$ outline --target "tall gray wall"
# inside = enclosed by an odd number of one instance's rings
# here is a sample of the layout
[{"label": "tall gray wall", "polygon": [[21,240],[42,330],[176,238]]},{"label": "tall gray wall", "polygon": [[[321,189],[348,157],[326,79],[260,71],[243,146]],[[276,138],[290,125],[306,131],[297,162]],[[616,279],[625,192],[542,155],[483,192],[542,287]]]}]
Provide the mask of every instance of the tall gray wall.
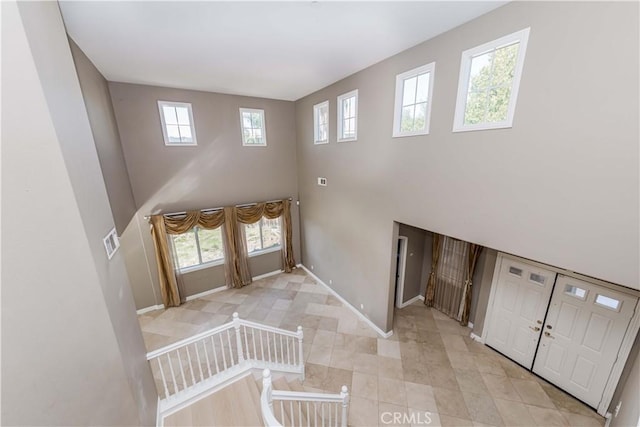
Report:
[{"label": "tall gray wall", "polygon": [[[137,308],[161,304],[154,253],[148,224],[143,217],[151,213],[164,213],[223,206],[293,197],[292,208],[294,255],[300,261],[299,226],[298,222],[295,126],[295,107],[293,102],[111,82],[109,87],[137,210],[136,214],[121,238]],[[191,102],[198,145],[188,147],[164,146],[157,100]],[[264,109],[268,145],[264,147],[242,147],[239,112],[240,107]],[[188,296],[224,285],[223,266],[217,266],[184,275]],[[250,259],[249,267],[254,276],[281,269],[280,255],[272,253]]]},{"label": "tall gray wall", "polygon": [[107,193],[112,214],[115,222],[118,235],[122,234],[132,218],[136,210],[117,127],[114,114],[107,81],[80,48],[70,39],[70,45],[90,124]]},{"label": "tall gray wall", "polygon": [[[299,189],[302,207],[303,261],[316,267],[314,272],[356,307],[365,306],[363,313],[385,330],[391,329],[387,316],[391,260],[394,255],[393,226],[394,220],[638,289],[639,285],[639,237],[638,97],[629,94],[638,94],[638,3],[514,2],[344,79],[296,102]],[[452,133],[461,52],[526,27],[531,27],[513,129]],[[430,135],[392,139],[395,75],[432,61],[436,61]],[[336,144],[336,96],[358,88],[359,92],[358,141]],[[330,100],[330,144],[313,146],[313,104]],[[328,187],[317,187],[317,176],[327,177]]]},{"label": "tall gray wall", "polygon": [[2,248],[2,425],[155,425],[157,394],[146,359],[141,333],[137,325],[135,310],[122,258],[118,252],[109,262],[101,241],[114,224],[84,103],[57,3],[53,2],[2,2],[2,142]]}]

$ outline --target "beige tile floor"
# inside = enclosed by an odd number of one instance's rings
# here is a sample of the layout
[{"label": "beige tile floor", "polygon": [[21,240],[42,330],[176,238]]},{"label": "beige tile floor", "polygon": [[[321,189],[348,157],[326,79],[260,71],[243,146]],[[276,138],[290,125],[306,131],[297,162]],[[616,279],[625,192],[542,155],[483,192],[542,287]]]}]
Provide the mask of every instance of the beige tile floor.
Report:
[{"label": "beige tile floor", "polygon": [[349,424],[355,426],[393,425],[494,426],[602,426],[605,421],[590,408],[487,347],[470,339],[469,330],[441,313],[417,303],[395,312],[394,333],[389,339],[381,338],[352,312],[300,269],[291,274],[282,274],[259,280],[244,288],[227,290],[191,301],[179,307],[154,311],[138,317],[148,351],[155,349],[229,321],[236,310],[243,318],[290,330],[303,325],[306,368],[305,390],[337,393],[343,384],[348,385],[351,395]]}]

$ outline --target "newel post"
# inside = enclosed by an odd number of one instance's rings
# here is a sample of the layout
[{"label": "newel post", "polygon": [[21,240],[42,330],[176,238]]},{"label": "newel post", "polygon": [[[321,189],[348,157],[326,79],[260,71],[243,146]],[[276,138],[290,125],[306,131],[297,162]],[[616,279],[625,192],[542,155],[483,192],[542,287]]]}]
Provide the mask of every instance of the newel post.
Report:
[{"label": "newel post", "polygon": [[273,413],[272,389],[271,375],[270,370],[267,368],[263,370],[263,393],[266,393],[267,402],[269,406],[271,413]]},{"label": "newel post", "polygon": [[306,380],[305,379],[305,367],[303,349],[303,335],[304,337],[302,326],[298,326],[297,329],[297,333],[299,352],[299,357],[298,359],[301,370],[302,381]]},{"label": "newel post", "polygon": [[236,343],[238,355],[238,363],[241,364],[244,362],[244,354],[241,336],[240,331],[240,321],[238,313],[234,312],[232,316],[233,318],[233,323],[235,330],[236,339]]},{"label": "newel post", "polygon": [[343,427],[347,427],[348,417],[348,408],[349,396],[348,389],[346,385],[342,385],[340,396],[342,397],[342,415],[341,426]]}]

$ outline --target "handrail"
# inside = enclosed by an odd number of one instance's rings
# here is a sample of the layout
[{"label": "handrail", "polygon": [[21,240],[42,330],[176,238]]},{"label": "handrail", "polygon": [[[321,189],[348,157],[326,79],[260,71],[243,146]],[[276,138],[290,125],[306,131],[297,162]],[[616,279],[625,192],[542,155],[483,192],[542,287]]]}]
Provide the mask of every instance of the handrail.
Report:
[{"label": "handrail", "polygon": [[157,384],[162,410],[166,410],[190,399],[208,389],[215,387],[248,370],[255,368],[271,368],[279,371],[300,374],[304,380],[303,332],[301,325],[293,332],[240,319],[237,313],[233,313],[232,321],[148,353],[147,358],[152,368]]},{"label": "handrail", "polygon": [[[302,418],[312,416],[309,412],[309,402],[324,404],[339,404],[341,407],[333,406],[335,413],[335,417],[331,417],[332,410],[328,410],[328,425],[324,417],[324,409],[322,413],[323,420],[319,423],[317,418],[318,414],[314,412],[316,418],[312,424],[310,419],[306,424],[341,427],[347,427],[349,394],[346,385],[343,385],[339,394],[312,393],[308,392],[277,390],[273,390],[270,369],[264,369],[263,374],[263,388],[260,399],[261,405],[261,410],[265,426],[270,427],[283,427],[276,417],[273,406],[273,400],[281,401],[298,402],[298,420],[302,426],[304,423]],[[301,403],[305,401],[307,410],[303,411]],[[290,416],[295,420],[295,412],[291,406],[293,412]],[[340,409],[340,419],[338,419],[338,409]],[[280,416],[285,416],[282,412]],[[296,425],[293,421],[291,425]]]},{"label": "handrail", "polygon": [[208,337],[232,328],[235,326],[234,320],[240,323],[238,324],[261,330],[279,334],[291,337],[300,337],[301,331],[301,327],[299,326],[296,332],[286,330],[250,321],[244,319],[240,319],[237,312],[234,312],[232,321],[184,339],[147,353],[147,361],[165,354]]}]

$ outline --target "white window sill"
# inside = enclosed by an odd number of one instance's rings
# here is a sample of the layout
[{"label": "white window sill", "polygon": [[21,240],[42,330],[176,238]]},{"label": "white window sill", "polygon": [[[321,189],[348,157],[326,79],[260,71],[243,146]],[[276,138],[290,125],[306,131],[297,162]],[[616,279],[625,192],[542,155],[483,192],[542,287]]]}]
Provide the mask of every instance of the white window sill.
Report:
[{"label": "white window sill", "polygon": [[187,267],[180,269],[180,273],[185,274],[205,269],[214,267],[219,266],[224,264],[224,259],[220,259],[222,260],[218,260],[206,263],[193,266]]},{"label": "white window sill", "polygon": [[262,255],[274,252],[281,251],[281,246],[277,246],[275,247],[269,248],[265,250],[255,251],[248,254],[249,257],[253,257]]}]

